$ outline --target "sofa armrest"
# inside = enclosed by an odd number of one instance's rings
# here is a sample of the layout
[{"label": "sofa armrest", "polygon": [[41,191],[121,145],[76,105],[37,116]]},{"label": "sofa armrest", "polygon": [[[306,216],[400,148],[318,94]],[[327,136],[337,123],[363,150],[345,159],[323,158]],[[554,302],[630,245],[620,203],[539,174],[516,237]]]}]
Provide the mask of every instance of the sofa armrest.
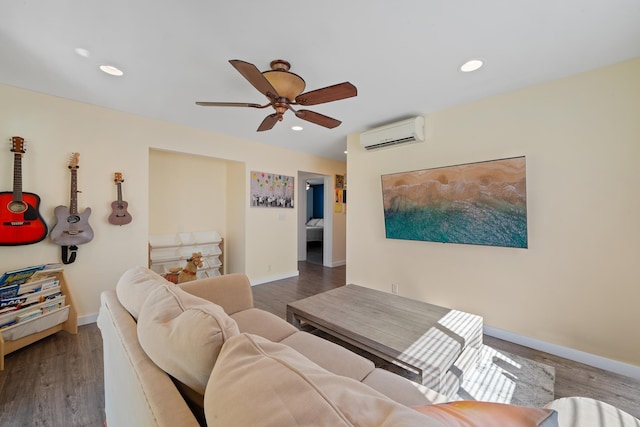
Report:
[{"label": "sofa armrest", "polygon": [[253,295],[248,277],[244,274],[237,273],[190,281],[177,285],[185,291],[191,294],[207,300],[221,306],[229,316],[237,312],[253,308]]},{"label": "sofa armrest", "polygon": [[114,289],[101,293],[101,304],[97,322],[103,341],[105,404],[106,425],[125,427],[147,426],[152,427],[200,427],[198,421],[168,375],[153,363],[140,346],[137,335],[137,326],[133,318],[119,302]]}]

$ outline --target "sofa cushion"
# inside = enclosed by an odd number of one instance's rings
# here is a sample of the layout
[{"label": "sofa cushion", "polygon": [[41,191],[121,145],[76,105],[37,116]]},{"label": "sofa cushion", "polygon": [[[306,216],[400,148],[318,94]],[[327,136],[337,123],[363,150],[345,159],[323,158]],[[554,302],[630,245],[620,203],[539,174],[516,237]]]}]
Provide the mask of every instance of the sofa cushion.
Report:
[{"label": "sofa cushion", "polygon": [[225,344],[213,369],[205,393],[205,413],[208,425],[237,426],[291,426],[314,425],[341,426],[442,426],[445,425],[412,409],[399,404],[359,382],[350,378],[330,373],[286,345],[275,343],[258,336],[247,334],[241,334],[229,339]]},{"label": "sofa cushion", "polygon": [[281,343],[287,345],[300,353],[318,365],[335,374],[346,376],[361,381],[376,367],[373,362],[332,342],[306,332],[298,331],[281,341]]},{"label": "sofa cushion", "polygon": [[137,321],[141,307],[151,291],[157,287],[165,284],[170,283],[161,276],[146,267],[137,266],[129,269],[121,276],[116,286],[116,293],[120,302]]},{"label": "sofa cushion", "polygon": [[171,284],[164,284],[151,291],[140,311],[138,322],[138,332],[140,344],[150,358],[163,370],[198,393],[203,394],[210,374],[223,344],[229,338],[239,334],[237,325],[224,311],[220,306],[190,294]]},{"label": "sofa cushion", "polygon": [[415,407],[417,411],[430,416],[443,422],[446,426],[455,427],[532,427],[536,426],[545,427],[558,427],[557,414],[554,410],[498,403],[471,401],[456,401],[447,403]]},{"label": "sofa cushion", "polygon": [[245,310],[232,314],[231,317],[237,324],[240,332],[258,335],[272,341],[279,342],[299,330],[283,319],[269,312],[255,308]]},{"label": "sofa cushion", "polygon": [[372,372],[363,379],[362,382],[392,399],[408,407],[447,402],[451,399],[427,387],[407,379],[399,375],[383,369],[375,368]]}]

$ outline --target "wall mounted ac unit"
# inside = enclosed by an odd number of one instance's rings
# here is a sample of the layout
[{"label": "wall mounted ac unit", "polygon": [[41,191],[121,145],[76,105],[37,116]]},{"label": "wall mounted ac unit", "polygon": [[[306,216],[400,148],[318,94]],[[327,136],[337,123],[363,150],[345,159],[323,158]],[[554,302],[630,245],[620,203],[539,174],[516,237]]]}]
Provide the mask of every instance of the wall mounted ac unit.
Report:
[{"label": "wall mounted ac unit", "polygon": [[365,150],[375,150],[405,144],[420,142],[424,142],[424,117],[419,116],[413,118],[386,125],[363,132],[360,136],[360,143]]}]

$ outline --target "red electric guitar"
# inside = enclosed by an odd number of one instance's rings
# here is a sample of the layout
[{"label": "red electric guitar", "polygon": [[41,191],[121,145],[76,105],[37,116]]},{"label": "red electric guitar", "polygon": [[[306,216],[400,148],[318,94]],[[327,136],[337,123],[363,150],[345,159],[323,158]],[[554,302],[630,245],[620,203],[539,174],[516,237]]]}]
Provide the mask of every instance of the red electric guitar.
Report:
[{"label": "red electric guitar", "polygon": [[112,212],[108,219],[109,223],[116,225],[122,225],[129,224],[132,220],[132,216],[127,212],[128,203],[122,200],[122,193],[121,184],[124,180],[121,172],[115,172],[114,181],[117,187],[117,201],[112,202],[111,206],[112,208]]},{"label": "red electric guitar", "polygon": [[48,235],[48,229],[46,224],[39,212],[40,198],[37,194],[22,191],[22,177],[21,160],[26,150],[23,138],[15,136],[11,138],[11,150],[14,154],[14,179],[13,192],[0,192],[0,245],[5,246],[24,245],[36,243],[41,241]]}]

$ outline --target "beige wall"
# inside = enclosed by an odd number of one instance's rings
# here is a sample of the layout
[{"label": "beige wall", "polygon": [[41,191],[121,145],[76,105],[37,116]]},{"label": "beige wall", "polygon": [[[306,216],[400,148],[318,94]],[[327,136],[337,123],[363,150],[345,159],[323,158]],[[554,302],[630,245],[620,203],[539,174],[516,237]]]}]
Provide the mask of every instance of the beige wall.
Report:
[{"label": "beige wall", "polygon": [[[261,170],[296,176],[299,169],[330,175],[345,172],[345,164],[257,143],[194,129],[7,86],[0,84],[0,134],[4,139],[16,135],[26,138],[28,150],[23,160],[23,191],[39,194],[42,199],[41,212],[51,227],[55,224],[53,210],[58,205],[69,205],[69,173],[67,162],[71,152],[81,152],[78,186],[82,192],[78,197],[79,210],[89,206],[93,211],[89,219],[95,234],[93,241],[79,247],[77,261],[65,267],[80,316],[92,316],[98,312],[100,291],[113,288],[122,272],[131,266],[147,264],[148,233],[153,229],[161,230],[165,226],[159,223],[150,223],[149,206],[149,155],[150,149],[176,152],[231,161],[234,166],[227,165],[226,177],[220,176],[227,181],[227,212],[220,214],[227,217],[225,246],[229,255],[229,268],[246,272],[254,283],[297,274],[296,210],[249,208],[248,182],[244,177],[251,170]],[[0,247],[0,270],[7,270],[35,264],[60,261],[60,248],[48,239],[37,244],[11,247]],[[123,194],[134,220],[131,224],[119,227],[107,222],[116,193],[113,177],[114,171],[121,171],[125,178]],[[12,189],[13,156],[7,145],[0,155],[0,184],[7,192]],[[154,197],[165,197],[166,191],[159,195],[154,192]],[[187,202],[193,206],[194,201],[191,196]]]},{"label": "beige wall", "polygon": [[150,150],[149,163],[149,234],[155,234],[215,230],[224,238],[226,234],[227,161],[208,157],[156,150]]},{"label": "beige wall", "polygon": [[[637,315],[640,287],[640,82],[640,59],[635,60],[427,115],[433,133],[428,142],[366,153],[359,145],[359,137],[353,134],[348,140],[349,213],[347,217],[347,281],[390,292],[394,282],[402,295],[483,315],[486,324],[518,335],[640,367],[640,332]],[[380,175],[390,173],[511,157],[526,155],[529,249],[519,249],[385,239]]]}]

